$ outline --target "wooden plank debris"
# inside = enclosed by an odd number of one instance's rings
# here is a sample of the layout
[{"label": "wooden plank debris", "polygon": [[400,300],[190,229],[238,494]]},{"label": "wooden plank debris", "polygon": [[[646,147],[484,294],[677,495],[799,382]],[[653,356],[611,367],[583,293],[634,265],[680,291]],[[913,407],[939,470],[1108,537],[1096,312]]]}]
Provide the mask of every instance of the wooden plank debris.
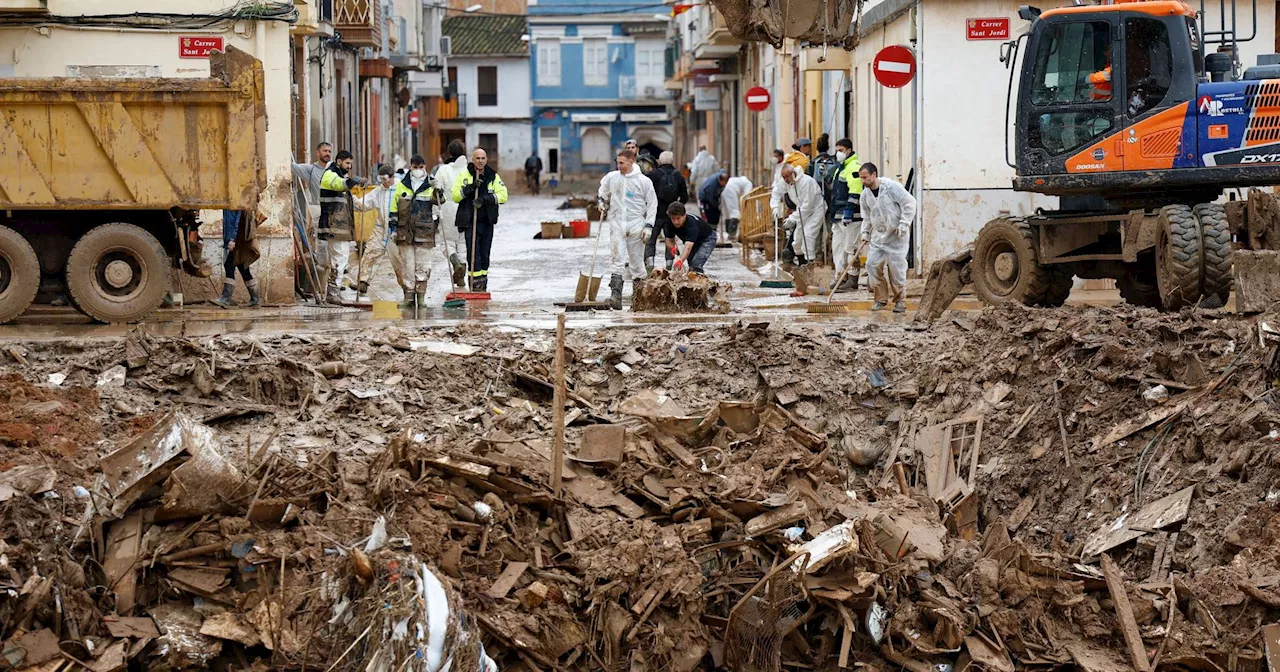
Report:
[{"label": "wooden plank debris", "polygon": [[808,516],[808,507],[804,500],[798,500],[780,508],[769,511],[749,520],[746,524],[745,529],[747,536],[753,538],[792,524],[804,519]]},{"label": "wooden plank debris", "polygon": [[502,573],[494,582],[486,593],[490,597],[494,599],[502,599],[506,597],[528,568],[530,563],[524,562],[513,562],[508,564]]},{"label": "wooden plank debris", "polygon": [[1150,672],[1151,668],[1137,623],[1134,616],[1121,570],[1105,553],[1101,556],[1102,568],[1124,639],[1128,647],[1133,666],[1139,672]]},{"label": "wooden plank debris", "polygon": [[1189,487],[1150,503],[1134,514],[1126,513],[1096,532],[1086,543],[1083,550],[1083,557],[1092,557],[1140,537],[1153,530],[1158,530],[1186,519],[1195,485]]}]

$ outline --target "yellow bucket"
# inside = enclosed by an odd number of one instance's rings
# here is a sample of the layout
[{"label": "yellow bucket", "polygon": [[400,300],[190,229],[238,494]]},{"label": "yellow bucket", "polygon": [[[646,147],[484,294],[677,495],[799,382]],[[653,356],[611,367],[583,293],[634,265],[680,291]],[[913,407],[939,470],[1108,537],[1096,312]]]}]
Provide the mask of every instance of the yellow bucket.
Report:
[{"label": "yellow bucket", "polygon": [[[353,212],[354,226],[354,237],[357,242],[367,242],[371,237],[377,223],[378,212],[374,210],[361,211],[357,210]],[[351,189],[352,199],[360,199],[376,187],[370,186],[356,186]]]}]

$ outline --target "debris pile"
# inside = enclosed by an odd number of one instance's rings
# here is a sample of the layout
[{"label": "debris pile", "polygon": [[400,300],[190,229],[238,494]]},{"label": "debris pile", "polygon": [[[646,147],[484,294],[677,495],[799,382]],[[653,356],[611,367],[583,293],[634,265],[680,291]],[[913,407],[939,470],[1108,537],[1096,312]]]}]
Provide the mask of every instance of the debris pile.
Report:
[{"label": "debris pile", "polygon": [[7,434],[0,480],[0,639],[9,667],[120,669],[293,668],[396,670],[414,660],[454,660],[453,669],[481,669],[486,656],[504,670],[895,669],[918,671],[1074,667],[1089,671],[1180,669],[1255,672],[1280,653],[1280,422],[1275,403],[1280,341],[1273,316],[1244,320],[1204,311],[1165,316],[1139,309],[1048,311],[1009,308],[949,316],[925,332],[902,326],[780,325],[747,321],[727,326],[569,332],[566,346],[567,452],[561,493],[553,490],[554,339],[544,332],[465,326],[413,332],[389,328],[347,335],[246,336],[25,344],[0,367],[7,385],[0,402],[25,426],[52,428],[23,443]]},{"label": "debris pile", "polygon": [[729,285],[714,282],[706,276],[698,273],[673,273],[664,269],[657,269],[637,288],[631,304],[632,310],[638,312],[664,312],[681,313],[700,312],[729,313],[730,305],[725,295],[730,289]]}]

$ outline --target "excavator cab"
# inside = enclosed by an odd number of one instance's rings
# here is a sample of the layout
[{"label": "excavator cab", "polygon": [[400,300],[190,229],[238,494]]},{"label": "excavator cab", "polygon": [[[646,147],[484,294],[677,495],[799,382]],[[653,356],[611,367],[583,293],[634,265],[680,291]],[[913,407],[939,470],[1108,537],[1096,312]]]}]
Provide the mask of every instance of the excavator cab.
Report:
[{"label": "excavator cab", "polygon": [[1017,108],[1017,167],[1022,190],[1061,194],[1087,190],[1112,193],[1123,192],[1146,179],[1140,172],[1192,166],[1196,161],[1195,115],[1186,123],[1204,65],[1195,14],[1184,2],[1161,1],[1061,8],[1044,13],[1033,24],[1024,59]]},{"label": "excavator cab", "polygon": [[1215,200],[1224,188],[1280,182],[1280,151],[1241,152],[1258,144],[1263,133],[1250,133],[1250,111],[1267,100],[1258,96],[1260,89],[1280,87],[1280,82],[1235,81],[1237,44],[1234,29],[1209,31],[1223,49],[1206,57],[1196,11],[1180,0],[1155,0],[1114,4],[1064,7],[1039,14],[1026,7],[1032,23],[1022,68],[1017,103],[1015,189],[1055,195],[1089,194],[1102,197],[1113,207],[1154,206],[1169,202],[1171,193],[1187,203]]}]

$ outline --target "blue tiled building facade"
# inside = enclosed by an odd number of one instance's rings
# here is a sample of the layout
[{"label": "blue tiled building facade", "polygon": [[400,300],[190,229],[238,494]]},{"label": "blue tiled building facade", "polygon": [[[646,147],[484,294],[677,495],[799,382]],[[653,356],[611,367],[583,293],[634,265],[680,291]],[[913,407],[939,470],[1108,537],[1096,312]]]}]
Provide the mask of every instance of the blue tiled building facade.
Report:
[{"label": "blue tiled building facade", "polygon": [[672,124],[665,84],[668,17],[650,1],[598,0],[542,0],[529,7],[533,134],[534,150],[542,157],[545,171],[562,177],[600,175],[613,167],[615,155],[627,138],[634,137],[643,148],[654,155],[673,146]]}]

